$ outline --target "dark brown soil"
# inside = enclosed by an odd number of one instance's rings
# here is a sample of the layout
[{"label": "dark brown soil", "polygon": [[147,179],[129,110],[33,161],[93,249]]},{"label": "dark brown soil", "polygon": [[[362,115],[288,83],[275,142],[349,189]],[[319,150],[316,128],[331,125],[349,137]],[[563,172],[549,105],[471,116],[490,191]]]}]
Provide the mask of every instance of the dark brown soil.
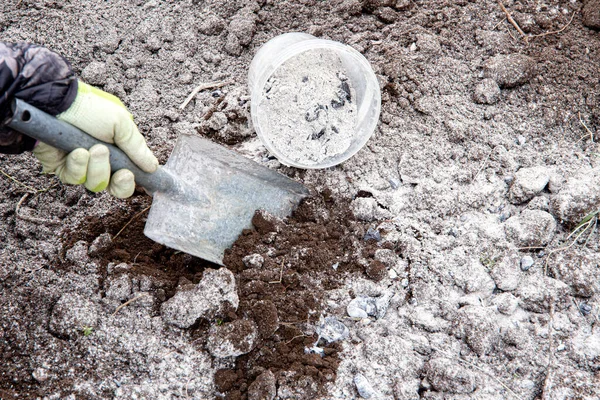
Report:
[{"label": "dark brown soil", "polygon": [[[237,358],[235,370],[218,370],[215,379],[217,389],[229,399],[246,399],[249,386],[267,369],[273,373],[278,383],[294,387],[294,382],[288,382],[291,371],[298,382],[312,382],[319,388],[335,379],[339,359],[337,355],[340,349],[336,343],[324,347],[325,356],[305,352],[305,348],[312,347],[318,337],[313,332],[321,314],[324,291],[340,287],[345,277],[352,273],[365,273],[376,281],[387,271],[381,262],[371,260],[378,243],[372,240],[366,243],[362,240],[367,227],[355,220],[346,201],[337,201],[326,191],[305,200],[290,218],[283,221],[257,211],[253,221],[255,228],[244,231],[233,247],[226,252],[224,263],[236,275],[240,307],[229,312],[224,322],[231,322],[240,319],[253,319],[257,326],[260,336],[258,345],[249,353]],[[80,228],[66,234],[64,248],[71,248],[79,239],[90,243],[101,234],[110,233],[113,238],[112,246],[99,256],[103,269],[110,263],[127,263],[132,266],[129,273],[151,276],[161,281],[168,290],[167,296],[172,295],[181,277],[197,283],[201,278],[203,269],[214,265],[156,243],[145,237],[143,231],[150,199],[145,196],[137,196],[128,201],[129,205],[104,218],[91,217],[82,222]],[[264,260],[262,266],[246,266],[243,257],[259,253]],[[204,334],[207,326],[200,324],[194,337]],[[299,392],[309,395],[310,389],[298,387]],[[362,258],[368,260],[367,268],[357,261]],[[66,262],[63,268],[70,268]]]},{"label": "dark brown soil", "polygon": [[[276,221],[258,212],[253,220],[256,230],[247,230],[226,254],[225,263],[237,276],[240,292],[240,307],[235,317],[252,317],[259,328],[261,339],[259,345],[251,352],[238,358],[235,370],[219,370],[215,378],[218,390],[225,393],[227,399],[245,399],[247,390],[254,380],[266,370],[271,370],[279,384],[286,384],[288,372],[295,372],[294,380],[298,382],[315,382],[319,388],[335,379],[338,362],[338,348],[336,344],[325,346],[325,356],[305,352],[306,347],[314,346],[317,336],[310,333],[319,320],[324,291],[338,287],[342,284],[345,275],[365,269],[356,261],[359,256],[348,256],[361,253],[356,251],[356,241],[364,235],[365,227],[355,221],[346,202],[332,200],[328,193],[322,193],[303,202],[291,218],[285,221]],[[247,267],[242,259],[249,254],[259,254],[265,259],[262,267]],[[303,396],[311,394],[302,390]],[[337,263],[337,269],[332,268]]]}]

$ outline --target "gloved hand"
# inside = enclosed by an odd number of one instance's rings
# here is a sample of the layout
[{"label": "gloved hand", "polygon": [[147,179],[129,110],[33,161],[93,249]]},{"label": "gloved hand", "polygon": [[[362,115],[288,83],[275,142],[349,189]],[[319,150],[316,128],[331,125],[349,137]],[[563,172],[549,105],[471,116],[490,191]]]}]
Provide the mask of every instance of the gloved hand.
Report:
[{"label": "gloved hand", "polygon": [[[158,161],[147,146],[145,140],[138,130],[131,115],[124,105],[117,97],[79,81],[77,95],[72,105],[64,112],[56,117],[73,125],[92,136],[106,143],[113,143],[126,153],[133,162],[144,171],[151,173],[157,169]],[[88,150],[81,148],[67,153],[39,141],[33,150],[34,154],[42,164],[44,173],[56,174],[63,183],[72,184],[83,184],[91,192],[98,192],[108,188],[109,193],[118,198],[126,198],[132,195],[135,189],[134,175],[131,171],[124,169],[118,170],[111,176],[111,169],[109,161],[109,151],[106,146],[99,144],[92,147]]]}]

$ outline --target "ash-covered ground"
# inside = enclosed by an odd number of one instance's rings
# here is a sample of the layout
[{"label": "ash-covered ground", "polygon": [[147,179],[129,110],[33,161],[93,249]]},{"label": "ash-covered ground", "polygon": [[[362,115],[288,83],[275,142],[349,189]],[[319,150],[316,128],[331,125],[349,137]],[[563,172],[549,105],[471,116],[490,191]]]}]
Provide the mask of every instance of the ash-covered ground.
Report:
[{"label": "ash-covered ground", "polygon": [[[0,156],[0,399],[14,399],[510,399],[600,399],[599,263],[600,153],[597,143],[600,126],[600,3],[596,0],[503,0],[511,21],[496,0],[368,0],[228,1],[224,0],[138,1],[4,0],[0,5],[0,40],[44,44],[67,57],[82,79],[120,97],[130,109],[153,151],[165,163],[178,135],[189,132],[211,138],[308,186],[313,194],[292,217],[281,222],[260,214],[227,255],[224,269],[146,240],[141,232],[151,200],[141,190],[126,202],[61,184],[44,174],[32,155]],[[352,45],[371,62],[382,88],[382,112],[378,129],[362,151],[344,164],[325,170],[304,171],[282,166],[259,144],[250,121],[246,71],[256,50],[270,38],[294,30]],[[221,81],[222,87],[201,91],[182,112],[179,107],[198,84]]]}]

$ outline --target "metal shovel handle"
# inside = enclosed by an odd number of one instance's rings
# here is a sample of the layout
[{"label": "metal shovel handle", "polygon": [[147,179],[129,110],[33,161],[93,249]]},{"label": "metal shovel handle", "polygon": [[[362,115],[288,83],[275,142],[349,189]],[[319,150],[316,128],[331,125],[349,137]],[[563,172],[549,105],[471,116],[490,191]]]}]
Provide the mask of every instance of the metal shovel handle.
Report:
[{"label": "metal shovel handle", "polygon": [[116,146],[99,140],[89,135],[72,125],[58,119],[38,109],[19,99],[14,99],[12,103],[12,117],[5,123],[9,127],[30,137],[67,152],[80,148],[88,149],[97,144],[102,144],[109,148],[111,169],[114,172],[121,169],[128,169],[134,174],[136,183],[140,185],[153,194],[157,192],[165,192],[169,193],[175,191],[178,185],[175,177],[159,166],[155,173],[148,173],[143,171],[133,163],[125,153]]}]

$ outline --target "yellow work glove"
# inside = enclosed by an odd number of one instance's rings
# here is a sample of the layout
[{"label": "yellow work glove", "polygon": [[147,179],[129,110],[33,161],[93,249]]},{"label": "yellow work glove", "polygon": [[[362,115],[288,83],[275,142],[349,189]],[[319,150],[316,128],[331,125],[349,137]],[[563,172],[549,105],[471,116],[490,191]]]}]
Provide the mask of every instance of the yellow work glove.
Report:
[{"label": "yellow work glove", "polygon": [[[92,136],[106,143],[113,143],[126,153],[131,160],[143,171],[151,173],[157,169],[158,161],[147,146],[145,141],[134,122],[132,116],[124,105],[117,97],[79,81],[77,95],[71,107],[56,117],[61,120],[73,125]],[[100,144],[95,145],[88,150],[80,148],[68,153],[55,148],[39,141],[32,152],[42,164],[44,173],[56,174],[64,184],[83,184],[91,192],[99,192],[108,188],[109,193],[118,198],[127,198],[133,194],[135,187],[134,176],[131,171],[124,169],[118,170],[111,176],[108,147]]]}]

